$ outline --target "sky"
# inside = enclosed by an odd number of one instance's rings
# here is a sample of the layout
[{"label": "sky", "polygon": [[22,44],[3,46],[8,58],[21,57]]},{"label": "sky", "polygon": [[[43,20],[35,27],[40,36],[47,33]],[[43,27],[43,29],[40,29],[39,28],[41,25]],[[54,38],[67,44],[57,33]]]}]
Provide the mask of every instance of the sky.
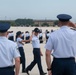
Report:
[{"label": "sky", "polygon": [[14,20],[18,18],[24,18],[39,19],[52,19],[50,20],[58,19],[55,17],[59,14],[68,14],[72,16],[72,18],[73,16],[72,21],[76,22],[76,0],[0,0],[0,20],[6,20],[4,19],[9,20],[9,19],[12,20],[13,19]]}]

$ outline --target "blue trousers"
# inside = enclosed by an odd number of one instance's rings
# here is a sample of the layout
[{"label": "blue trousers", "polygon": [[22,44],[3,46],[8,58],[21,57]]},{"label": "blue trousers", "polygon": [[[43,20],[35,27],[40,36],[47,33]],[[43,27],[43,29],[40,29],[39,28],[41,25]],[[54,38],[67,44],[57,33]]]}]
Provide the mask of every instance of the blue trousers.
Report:
[{"label": "blue trousers", "polygon": [[21,56],[20,59],[21,64],[22,62],[22,71],[26,70],[25,69],[25,62],[26,64],[25,59],[25,55],[23,47],[19,47],[19,51]]},{"label": "blue trousers", "polygon": [[38,70],[39,68],[40,75],[43,73],[42,65],[41,64],[41,60],[40,49],[39,48],[35,48],[33,49],[34,59],[31,63],[26,69],[26,70],[31,71],[36,64],[38,65]]},{"label": "blue trousers", "polygon": [[4,68],[0,69],[0,75],[15,75],[14,70],[14,68]]},{"label": "blue trousers", "polygon": [[76,75],[75,70],[76,72],[75,65],[75,59],[73,58],[55,58],[52,63],[52,75]]},{"label": "blue trousers", "polygon": [[[30,36],[29,36],[24,39],[29,40]],[[26,44],[30,43],[30,41],[28,42],[26,42]]]},{"label": "blue trousers", "polygon": [[10,36],[8,39],[12,41],[14,41],[14,36]]},{"label": "blue trousers", "polygon": [[24,36],[22,36],[23,41],[24,40]]}]

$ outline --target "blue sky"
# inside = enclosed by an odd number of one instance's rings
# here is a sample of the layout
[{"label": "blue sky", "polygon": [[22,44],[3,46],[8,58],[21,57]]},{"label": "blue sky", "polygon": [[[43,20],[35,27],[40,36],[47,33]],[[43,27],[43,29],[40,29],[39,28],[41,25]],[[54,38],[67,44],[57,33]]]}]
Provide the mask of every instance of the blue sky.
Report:
[{"label": "blue sky", "polygon": [[76,21],[76,0],[0,0],[0,19],[13,19],[22,18],[26,18],[41,19],[58,19],[56,17],[58,14],[65,13],[72,15],[73,19],[71,20]]}]

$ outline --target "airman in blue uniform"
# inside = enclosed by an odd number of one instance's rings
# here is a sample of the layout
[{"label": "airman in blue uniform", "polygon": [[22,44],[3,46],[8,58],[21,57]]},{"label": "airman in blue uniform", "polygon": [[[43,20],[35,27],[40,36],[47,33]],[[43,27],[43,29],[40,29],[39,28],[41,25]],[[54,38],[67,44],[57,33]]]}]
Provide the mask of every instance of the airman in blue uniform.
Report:
[{"label": "airman in blue uniform", "polygon": [[[48,69],[47,67],[48,73],[48,75],[76,75],[75,70],[75,63],[76,49],[76,31],[75,31],[71,29],[70,29],[69,25],[70,27],[69,23],[70,25],[70,20],[72,17],[70,15],[66,14],[60,14],[56,17],[59,19],[59,23],[60,29],[55,31],[56,32],[51,33],[47,43],[45,47],[46,49],[46,61],[47,65]],[[51,57],[50,56],[51,52],[53,56],[53,61],[51,65]],[[72,26],[74,27],[73,24]]]},{"label": "airman in blue uniform", "polygon": [[[20,56],[17,46],[17,44],[12,41],[8,40],[7,35],[7,30],[10,28],[10,24],[8,23],[0,23],[0,75],[19,75],[20,63]],[[14,74],[14,69],[13,64],[14,66],[13,61],[14,63],[13,58],[15,61],[15,72]]]},{"label": "airman in blue uniform", "polygon": [[40,49],[40,44],[38,36],[38,33],[41,31],[37,28],[35,28],[33,32],[34,33],[30,38],[30,39],[32,42],[33,49],[34,59],[31,63],[26,69],[26,73],[29,75],[29,70],[30,72],[37,63],[40,75],[45,75],[46,73],[45,74],[42,68],[41,60],[41,56],[43,56],[43,55]]},{"label": "airman in blue uniform", "polygon": [[22,42],[29,42],[31,40],[23,40],[22,37],[22,32],[20,31],[19,30],[16,34],[16,39],[18,47],[18,49],[20,53],[21,57],[20,56],[20,61],[22,64],[22,73],[25,73],[25,69],[26,65],[25,66],[26,63],[25,54],[23,46],[25,44]]}]

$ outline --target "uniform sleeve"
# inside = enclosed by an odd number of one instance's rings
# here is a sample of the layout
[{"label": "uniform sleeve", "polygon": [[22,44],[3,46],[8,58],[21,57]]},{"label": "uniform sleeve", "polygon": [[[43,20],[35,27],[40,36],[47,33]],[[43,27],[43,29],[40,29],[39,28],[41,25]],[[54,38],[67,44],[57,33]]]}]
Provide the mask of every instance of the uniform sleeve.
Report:
[{"label": "uniform sleeve", "polygon": [[17,41],[20,42],[23,40],[20,38],[18,38]]},{"label": "uniform sleeve", "polygon": [[53,50],[53,40],[51,36],[50,36],[45,46],[45,49],[52,50]]},{"label": "uniform sleeve", "polygon": [[15,58],[20,57],[20,53],[19,53],[17,45],[15,45],[15,47],[13,49],[13,57]]},{"label": "uniform sleeve", "polygon": [[37,40],[33,37],[32,40],[33,41]]}]

